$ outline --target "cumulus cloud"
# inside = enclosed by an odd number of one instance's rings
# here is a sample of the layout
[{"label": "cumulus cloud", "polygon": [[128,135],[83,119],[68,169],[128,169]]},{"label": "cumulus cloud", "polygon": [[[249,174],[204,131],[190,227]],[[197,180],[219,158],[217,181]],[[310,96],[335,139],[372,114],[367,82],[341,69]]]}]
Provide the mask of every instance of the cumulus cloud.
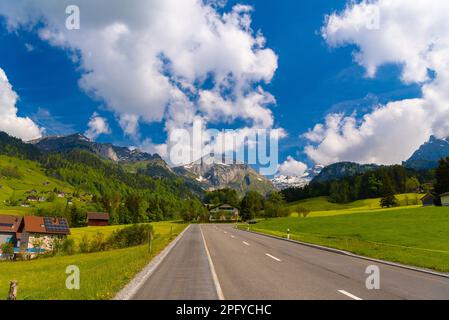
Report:
[{"label": "cumulus cloud", "polygon": [[[36,29],[41,39],[70,52],[73,59],[79,64],[81,72],[80,87],[94,97],[104,101],[106,106],[115,113],[125,134],[139,138],[139,124],[143,122],[165,121],[167,133],[177,128],[191,127],[195,118],[200,117],[206,122],[228,123],[242,119],[248,128],[271,127],[274,123],[272,114],[269,108],[276,100],[261,87],[271,81],[277,68],[277,55],[270,49],[265,47],[265,39],[260,31],[251,30],[251,6],[236,5],[230,10],[224,13],[220,1],[182,0],[133,0],[132,5],[124,6],[122,1],[99,0],[94,2],[87,0],[70,0],[48,1],[18,0],[0,2],[0,15],[5,16],[9,30],[16,30],[21,28]],[[65,9],[67,5],[79,5],[81,21],[81,30],[66,30],[65,25]]]},{"label": "cumulus cloud", "polygon": [[28,117],[19,117],[17,114],[18,110],[16,106],[18,95],[13,89],[4,71],[0,67],[0,130],[6,132],[8,134],[26,141],[39,138],[42,136],[43,130],[39,127]]},{"label": "cumulus cloud", "polygon": [[102,134],[110,134],[111,132],[110,128],[106,119],[100,116],[95,112],[91,117],[88,123],[88,128],[84,134],[87,137],[92,140],[94,140],[99,136]]},{"label": "cumulus cloud", "polygon": [[279,166],[278,170],[278,174],[286,176],[299,176],[297,177],[303,176],[306,172],[308,168],[306,164],[302,162],[295,160],[292,156],[288,156],[287,160],[280,165]]},{"label": "cumulus cloud", "polygon": [[[354,58],[357,63],[365,68],[367,77],[375,77],[378,69],[381,65],[392,63],[403,66],[401,80],[405,83],[415,83],[421,85],[422,97],[417,99],[409,99],[376,106],[372,112],[364,115],[359,121],[355,115],[329,114],[324,123],[317,125],[304,136],[311,142],[304,151],[312,160],[324,164],[346,160],[387,164],[399,163],[407,158],[432,134],[446,138],[449,134],[449,32],[449,20],[447,16],[449,9],[449,2],[444,0],[417,0],[412,2],[405,0],[378,0],[373,1],[350,2],[344,11],[329,15],[322,30],[323,37],[331,47],[355,44],[358,48],[354,53]],[[378,25],[374,25],[369,22],[377,19]]]}]

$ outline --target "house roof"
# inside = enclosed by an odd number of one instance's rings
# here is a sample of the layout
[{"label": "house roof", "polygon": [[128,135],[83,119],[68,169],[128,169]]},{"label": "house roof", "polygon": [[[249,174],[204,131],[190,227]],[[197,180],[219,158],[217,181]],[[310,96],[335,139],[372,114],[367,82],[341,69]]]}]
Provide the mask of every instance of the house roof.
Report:
[{"label": "house roof", "polygon": [[0,232],[9,232],[13,233],[17,232],[22,222],[23,218],[23,217],[18,216],[6,215],[0,215]]},{"label": "house roof", "polygon": [[57,234],[66,235],[70,234],[70,230],[67,223],[65,218],[38,217],[36,216],[24,216],[24,230],[29,233],[53,234]]},{"label": "house roof", "polygon": [[449,196],[449,192],[448,192],[441,194],[440,197],[447,196]]},{"label": "house roof", "polygon": [[109,216],[110,217],[108,213],[92,212],[90,212],[87,214],[88,220],[109,220]]},{"label": "house roof", "polygon": [[437,198],[433,195],[434,194],[428,193],[427,194],[423,196],[420,200],[422,201],[428,198],[435,199]]}]

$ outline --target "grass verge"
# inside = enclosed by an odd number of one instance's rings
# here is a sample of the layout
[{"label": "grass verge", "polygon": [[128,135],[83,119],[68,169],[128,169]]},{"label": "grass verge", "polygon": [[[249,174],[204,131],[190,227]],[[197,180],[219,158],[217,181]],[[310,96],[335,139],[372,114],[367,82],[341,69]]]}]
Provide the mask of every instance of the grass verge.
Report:
[{"label": "grass verge", "polygon": [[[155,234],[151,254],[147,245],[103,252],[68,256],[60,256],[38,260],[18,262],[0,262],[0,299],[5,299],[8,292],[10,279],[19,281],[18,299],[33,300],[92,300],[97,299],[101,300],[110,299],[134,277],[142,268],[180,233],[187,225],[167,222],[153,223]],[[65,271],[68,265],[77,265],[80,269],[80,290],[68,290],[65,285],[67,275]]]},{"label": "grass verge", "polygon": [[279,218],[260,221],[257,225],[252,225],[250,230],[283,237],[287,237],[287,229],[290,229],[292,239],[344,250],[364,256],[432,269],[444,272],[449,272],[449,213],[449,208],[430,207],[432,208],[411,208],[400,210],[388,210],[322,217],[298,218]]}]

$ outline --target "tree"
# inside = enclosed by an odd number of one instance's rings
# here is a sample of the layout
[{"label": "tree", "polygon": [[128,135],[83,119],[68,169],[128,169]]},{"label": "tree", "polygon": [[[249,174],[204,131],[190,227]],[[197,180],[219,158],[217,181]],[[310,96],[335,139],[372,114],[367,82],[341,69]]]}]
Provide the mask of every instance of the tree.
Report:
[{"label": "tree", "polygon": [[392,186],[388,179],[384,181],[383,188],[383,196],[380,201],[380,204],[382,208],[389,208],[398,205],[398,201],[396,197],[395,198],[395,193]]},{"label": "tree", "polygon": [[254,191],[249,191],[244,197],[241,202],[240,207],[240,215],[243,220],[246,221],[253,219],[262,209],[263,207],[263,200],[260,194]]},{"label": "tree", "polygon": [[438,168],[436,169],[435,176],[436,180],[435,187],[434,189],[438,196],[444,193],[449,192],[449,157],[440,160]]},{"label": "tree", "polygon": [[267,200],[265,202],[265,216],[268,217],[277,217],[282,215],[282,210],[285,204],[285,201],[283,196],[282,193],[276,192],[271,192]]},{"label": "tree", "polygon": [[409,177],[411,178],[407,178],[405,185],[406,192],[415,192],[420,188],[420,184],[417,178],[415,177]]}]

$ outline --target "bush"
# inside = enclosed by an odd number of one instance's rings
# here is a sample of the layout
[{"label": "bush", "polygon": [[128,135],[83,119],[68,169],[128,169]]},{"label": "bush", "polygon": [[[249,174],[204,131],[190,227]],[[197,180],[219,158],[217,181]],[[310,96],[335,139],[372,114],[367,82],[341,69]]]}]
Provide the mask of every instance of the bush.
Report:
[{"label": "bush", "polygon": [[116,248],[124,248],[134,246],[141,245],[148,242],[149,236],[153,233],[153,229],[152,225],[144,224],[140,224],[138,225],[134,225],[117,230],[112,233],[109,239],[108,243],[111,247]]},{"label": "bush", "polygon": [[94,252],[105,251],[107,248],[107,243],[105,240],[103,233],[99,232],[95,234],[90,244],[90,252]]},{"label": "bush", "polygon": [[66,254],[67,255],[73,255],[75,252],[75,241],[72,239],[65,239],[62,244],[62,252]]},{"label": "bush", "polygon": [[10,254],[14,254],[14,248],[12,243],[8,242],[5,243],[3,243],[0,247],[1,252],[6,255]]},{"label": "bush", "polygon": [[89,251],[89,240],[87,235],[85,234],[84,234],[79,244],[79,251],[82,253],[88,253]]}]

